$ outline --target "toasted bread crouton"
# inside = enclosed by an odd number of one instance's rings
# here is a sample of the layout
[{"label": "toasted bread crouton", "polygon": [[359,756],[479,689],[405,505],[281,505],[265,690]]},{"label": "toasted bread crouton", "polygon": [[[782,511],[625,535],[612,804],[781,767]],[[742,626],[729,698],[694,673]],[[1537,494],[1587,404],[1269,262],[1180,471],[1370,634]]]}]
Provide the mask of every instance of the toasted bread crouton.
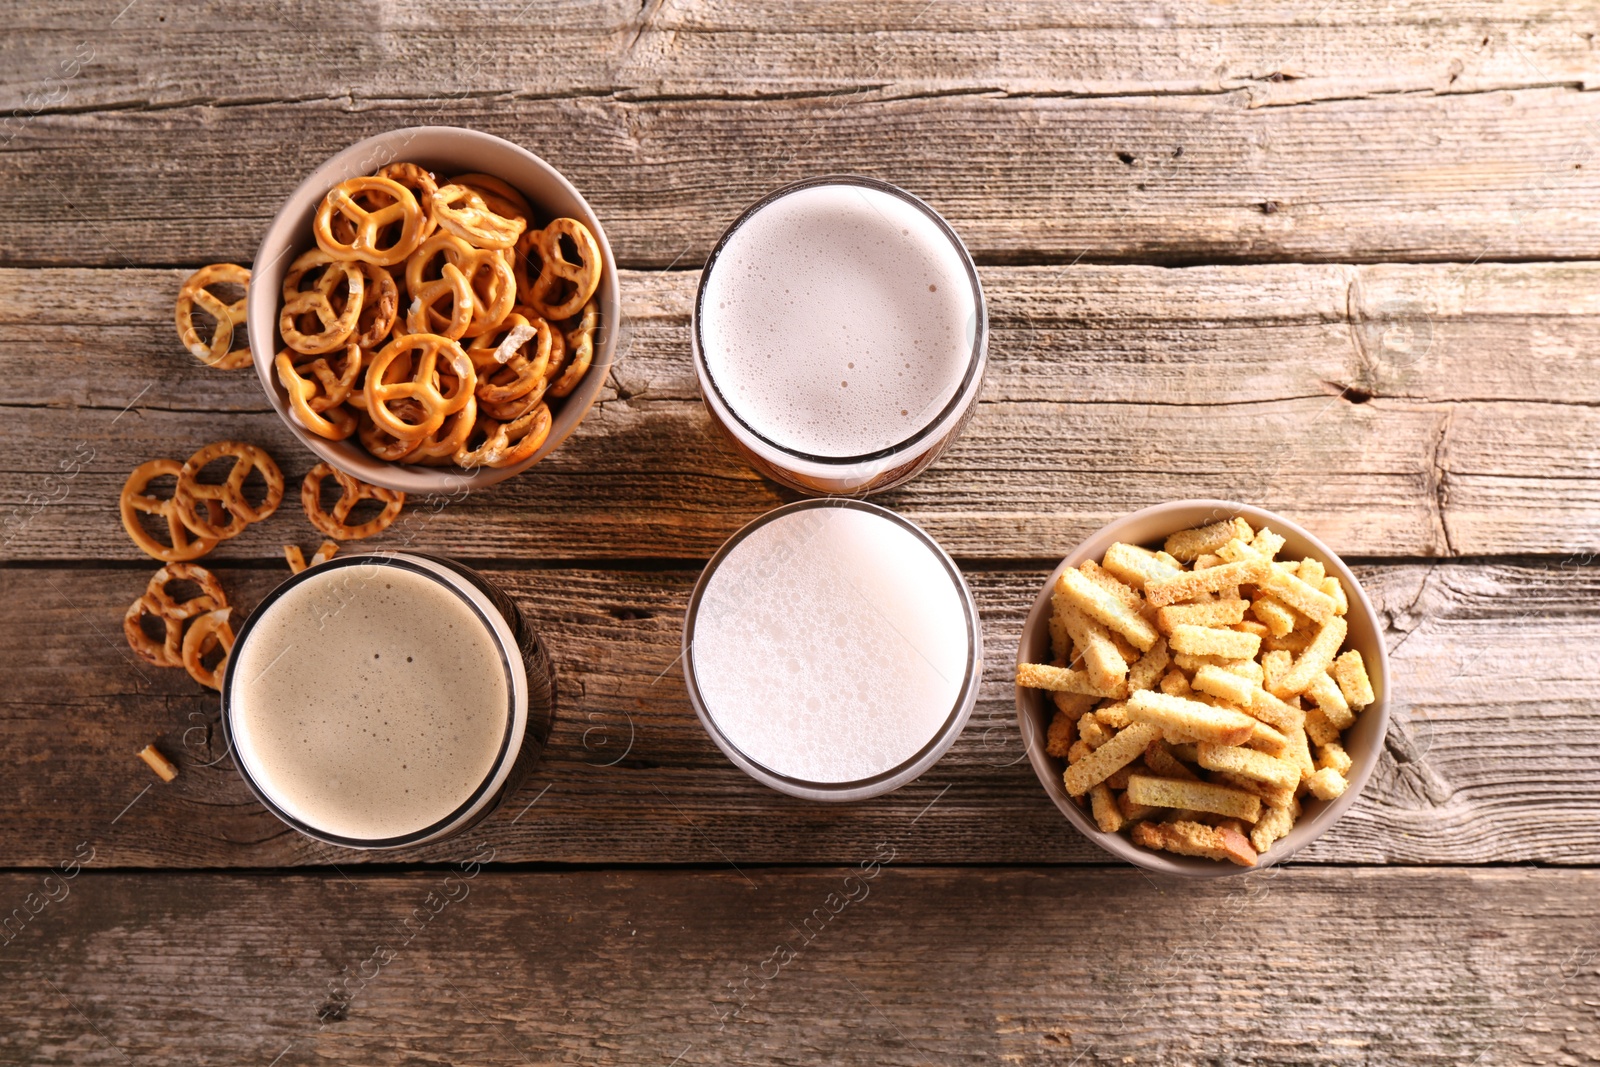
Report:
[{"label": "toasted bread crouton", "polygon": [[1253,729],[1252,735],[1246,743],[1247,747],[1274,757],[1282,758],[1289,753],[1290,744],[1287,736],[1268,725],[1258,721]]},{"label": "toasted bread crouton", "polygon": [[1293,827],[1294,817],[1289,808],[1285,806],[1269,806],[1266,812],[1257,822],[1250,832],[1250,842],[1259,854],[1269,850],[1272,844],[1286,835]]},{"label": "toasted bread crouton", "polygon": [[1304,731],[1309,741],[1315,744],[1324,745],[1338,740],[1339,732],[1328,720],[1320,708],[1313,707],[1305,710]]},{"label": "toasted bread crouton", "polygon": [[1349,728],[1355,722],[1355,717],[1333,678],[1325,672],[1313,677],[1312,681],[1305,691],[1306,695],[1313,701],[1334,728],[1341,731]]},{"label": "toasted bread crouton", "polygon": [[1304,783],[1315,797],[1324,800],[1332,800],[1343,794],[1349,784],[1342,774],[1330,767],[1325,767],[1306,777]]},{"label": "toasted bread crouton", "polygon": [[1353,764],[1353,760],[1348,754],[1341,743],[1335,741],[1317,747],[1315,751],[1315,765],[1318,770],[1330,768],[1343,776],[1347,776]]},{"label": "toasted bread crouton", "polygon": [[1147,747],[1143,760],[1144,764],[1154,774],[1160,777],[1193,780],[1198,780],[1198,775],[1174,755],[1166,742],[1158,739]]},{"label": "toasted bread crouton", "polygon": [[1157,609],[1191,599],[1201,592],[1215,592],[1224,587],[1264,581],[1272,568],[1264,559],[1257,558],[1222,565],[1198,571],[1189,571],[1170,578],[1147,581],[1145,591],[1149,604]]},{"label": "toasted bread crouton", "polygon": [[1260,662],[1263,672],[1263,688],[1269,690],[1291,668],[1293,660],[1293,654],[1286,650],[1274,650],[1263,653]]},{"label": "toasted bread crouton", "polygon": [[1323,623],[1335,616],[1335,600],[1316,587],[1285,571],[1272,568],[1260,586],[1260,591],[1273,597],[1316,623]]},{"label": "toasted bread crouton", "polygon": [[1151,723],[1165,731],[1170,730],[1185,737],[1225,744],[1243,744],[1251,735],[1253,724],[1251,716],[1236,710],[1216,708],[1182,697],[1177,697],[1151,691],[1142,691],[1131,696],[1127,703],[1127,716],[1136,723]]},{"label": "toasted bread crouton", "polygon": [[1129,725],[1132,721],[1127,714],[1125,701],[1111,701],[1103,704],[1093,712],[1093,717],[1101,724],[1115,730],[1119,730]]},{"label": "toasted bread crouton", "polygon": [[1088,794],[1090,799],[1093,818],[1100,829],[1105,832],[1114,833],[1123,827],[1125,820],[1110,790],[1104,782],[1091,787]]},{"label": "toasted bread crouton", "polygon": [[1295,627],[1297,620],[1295,614],[1283,603],[1270,596],[1257,597],[1251,606],[1251,613],[1262,623],[1268,627],[1270,636],[1281,638],[1291,632]]},{"label": "toasted bread crouton", "polygon": [[1078,567],[1079,573],[1122,602],[1124,606],[1134,611],[1142,613],[1146,610],[1146,605],[1139,592],[1118,578],[1092,559],[1086,559]]},{"label": "toasted bread crouton", "polygon": [[1289,741],[1289,749],[1283,758],[1287,759],[1300,769],[1302,776],[1302,781],[1317,770],[1311,758],[1307,734],[1303,726],[1299,726],[1284,732]]},{"label": "toasted bread crouton", "polygon": [[1259,635],[1228,629],[1219,629],[1188,624],[1177,624],[1168,636],[1169,647],[1175,652],[1196,655],[1218,656],[1228,659],[1252,658],[1259,652],[1262,640]]},{"label": "toasted bread crouton", "polygon": [[1206,826],[1189,820],[1159,823],[1141,822],[1134,825],[1133,840],[1143,846],[1175,853],[1218,860],[1228,860],[1243,866],[1254,866],[1258,858],[1257,853],[1246,838],[1235,830]]},{"label": "toasted bread crouton", "polygon": [[1254,717],[1283,733],[1303,726],[1306,712],[1298,708],[1262,689],[1254,689],[1251,694],[1251,701],[1246,710]]},{"label": "toasted bread crouton", "polygon": [[1059,758],[1065,758],[1075,739],[1076,727],[1075,720],[1058,711],[1053,715],[1048,728],[1045,751],[1047,755]]},{"label": "toasted bread crouton", "polygon": [[1091,619],[1063,596],[1056,594],[1056,613],[1083,658],[1084,668],[1091,684],[1101,692],[1113,692],[1126,685],[1128,666],[1114,642],[1108,629]]},{"label": "toasted bread crouton", "polygon": [[1055,691],[1050,691],[1050,699],[1060,713],[1075,721],[1094,708],[1099,699],[1098,695]]},{"label": "toasted bread crouton", "polygon": [[1179,561],[1193,561],[1202,554],[1214,552],[1234,538],[1253,539],[1254,532],[1243,518],[1232,518],[1218,521],[1202,527],[1177,532],[1165,540],[1164,551]]},{"label": "toasted bread crouton", "polygon": [[1162,677],[1159,688],[1162,693],[1175,696],[1184,696],[1192,692],[1188,679],[1180,669],[1174,669],[1169,671]]},{"label": "toasted bread crouton", "polygon": [[1125,791],[1116,795],[1117,804],[1126,822],[1132,822],[1152,818],[1161,814],[1163,810],[1146,805],[1138,804],[1129,799]]},{"label": "toasted bread crouton", "polygon": [[1081,718],[1078,723],[1078,730],[1080,738],[1089,745],[1092,750],[1097,749],[1112,738],[1115,732],[1105,726],[1092,713]]},{"label": "toasted bread crouton", "polygon": [[1216,627],[1230,626],[1243,620],[1248,603],[1242,599],[1223,600],[1219,600],[1196,604],[1177,604],[1159,608],[1156,613],[1157,628],[1163,633],[1170,634],[1175,626],[1182,624]]},{"label": "toasted bread crouton", "polygon": [[1105,779],[1104,784],[1114,791],[1125,790],[1130,776],[1141,768],[1137,761],[1115,771]]},{"label": "toasted bread crouton", "polygon": [[1223,771],[1250,778],[1283,788],[1292,789],[1300,783],[1301,775],[1296,765],[1248,748],[1200,743],[1198,747],[1200,765],[1208,770]]},{"label": "toasted bread crouton", "polygon": [[1334,608],[1335,614],[1343,615],[1348,613],[1349,601],[1342,584],[1336,576],[1329,575],[1321,582],[1320,589],[1334,601]]},{"label": "toasted bread crouton", "polygon": [[1169,663],[1169,654],[1165,639],[1160,639],[1129,668],[1127,679],[1127,688],[1130,693],[1153,688],[1166,670]]},{"label": "toasted bread crouton", "polygon": [[1136,722],[1077,762],[1071,764],[1064,773],[1063,784],[1069,795],[1080,796],[1120,768],[1140,757],[1150,742],[1160,736],[1159,727],[1146,723]]},{"label": "toasted bread crouton", "polygon": [[1217,666],[1207,664],[1202,666],[1195,672],[1192,683],[1194,688],[1243,707],[1250,707],[1252,694],[1256,687],[1249,679]]},{"label": "toasted bread crouton", "polygon": [[1294,804],[1296,792],[1299,783],[1298,778],[1294,786],[1286,787],[1271,784],[1229,772],[1213,772],[1213,782],[1252,793],[1260,797],[1267,806],[1290,806]]},{"label": "toasted bread crouton", "polygon": [[1291,669],[1279,679],[1272,690],[1273,694],[1283,699],[1305,692],[1317,676],[1327,672],[1346,636],[1347,626],[1345,619],[1339,616],[1332,616],[1322,624],[1315,637],[1305,650],[1297,656]]},{"label": "toasted bread crouton", "polygon": [[1142,651],[1150,648],[1160,636],[1152,624],[1143,618],[1138,608],[1131,607],[1122,599],[1095,581],[1074,570],[1064,570],[1057,580],[1056,589],[1088,616],[1108,628],[1121,634]]},{"label": "toasted bread crouton", "polygon": [[1285,538],[1265,526],[1258,530],[1250,545],[1255,551],[1269,559],[1274,559],[1285,543]]},{"label": "toasted bread crouton", "polygon": [[1332,673],[1343,695],[1350,706],[1357,709],[1364,708],[1374,702],[1375,696],[1361,654],[1358,650],[1350,649],[1338,656],[1334,663]]},{"label": "toasted bread crouton", "polygon": [[1171,577],[1181,572],[1183,568],[1175,562],[1163,561],[1157,554],[1142,548],[1118,542],[1108,548],[1103,561],[1104,569],[1132,588],[1143,591],[1146,581],[1156,578]]},{"label": "toasted bread crouton", "polygon": [[1096,687],[1091,680],[1087,671],[1034,663],[1027,663],[1017,666],[1016,682],[1019,686],[1095,696],[1113,695]]},{"label": "toasted bread crouton", "polygon": [[1169,779],[1135,773],[1129,778],[1128,793],[1135,802],[1161,807],[1186,808],[1240,818],[1252,823],[1259,817],[1261,806],[1260,798],[1253,793],[1216,784],[1180,779]]}]

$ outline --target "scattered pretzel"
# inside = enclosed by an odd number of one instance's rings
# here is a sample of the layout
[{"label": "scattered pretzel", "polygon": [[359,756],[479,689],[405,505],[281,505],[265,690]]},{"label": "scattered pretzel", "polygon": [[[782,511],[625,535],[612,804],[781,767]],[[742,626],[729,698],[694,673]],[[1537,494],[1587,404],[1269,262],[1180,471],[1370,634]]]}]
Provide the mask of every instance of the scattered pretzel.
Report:
[{"label": "scattered pretzel", "polygon": [[[196,536],[221,540],[235,536],[251,523],[262,521],[275,511],[283,496],[284,481],[280,470],[269,454],[256,446],[236,441],[218,441],[203,447],[192,455],[181,467],[173,499],[180,519]],[[232,457],[235,461],[226,479],[216,484],[197,482],[198,475],[209,463],[224,457]],[[258,470],[266,484],[266,497],[260,505],[252,505],[244,495],[243,485],[252,470]],[[197,506],[200,501],[214,502],[228,513],[230,519],[226,527],[202,518]]]},{"label": "scattered pretzel", "polygon": [[[392,179],[374,176],[349,179],[334,187],[321,201],[314,220],[313,229],[318,245],[337,260],[359,259],[378,266],[392,266],[401,262],[414,251],[423,239],[423,211],[410,190]],[[331,228],[335,215],[352,225],[353,237],[341,242]],[[401,223],[401,232],[387,248],[381,245],[385,230],[395,223]],[[387,197],[389,203],[371,209],[357,202],[357,194],[365,194],[362,199]]]},{"label": "scattered pretzel", "polygon": [[[199,615],[190,625],[182,645],[182,664],[195,681],[214,690],[220,690],[235,638],[228,620],[232,609],[225,606]],[[208,669],[202,661],[220,646],[224,654],[214,667]]]},{"label": "scattered pretzel", "polygon": [[[307,569],[308,565],[302,551],[298,545],[289,544],[284,546],[285,557],[292,573],[297,574]],[[309,566],[315,566],[325,562],[333,557],[337,553],[338,547],[336,542],[329,540],[324,540],[312,557]]]},{"label": "scattered pretzel", "polygon": [[[599,285],[602,261],[598,245],[590,230],[582,223],[572,218],[557,218],[541,231],[528,231],[519,241],[517,250],[526,270],[537,260],[540,272],[520,291],[520,298],[549,320],[568,319],[578,314],[593,296]],[[564,237],[570,240],[576,251],[577,262],[567,261],[560,241]]]},{"label": "scattered pretzel", "polygon": [[[302,485],[302,503],[311,524],[327,536],[340,540],[356,540],[370,537],[386,529],[399,516],[405,500],[405,493],[366,484],[324,462],[318,464],[309,471]],[[356,526],[346,526],[346,520],[354,507],[367,498],[385,503],[383,511],[374,519]],[[330,513],[321,507],[321,491],[323,480],[331,474],[343,491]]]},{"label": "scattered pretzel", "polygon": [[[219,537],[195,535],[180,516],[179,506],[174,498],[161,499],[145,494],[150,482],[161,477],[180,478],[183,466],[172,459],[155,459],[142,464],[131,472],[122,489],[119,502],[121,519],[126,531],[137,546],[152,558],[166,562],[178,562],[192,560],[204,555],[217,545]],[[138,513],[150,514],[166,521],[170,544],[163,544],[144,529],[138,519]],[[209,515],[214,521],[218,516],[218,511],[212,510]]]},{"label": "scattered pretzel", "polygon": [[[185,622],[204,612],[227,606],[226,597],[220,585],[210,571],[197,565],[179,563],[162,567],[148,580],[146,592],[133,602],[124,617],[124,633],[133,651],[152,665],[175,668],[182,666],[182,641]],[[181,602],[176,601],[167,590],[168,583],[181,580],[195,582],[200,588],[199,595]],[[163,623],[164,639],[160,644],[150,638],[143,625],[145,615]]]},{"label": "scattered pretzel", "polygon": [[[230,304],[225,304],[208,290],[209,285],[236,284],[248,290],[250,272],[246,268],[232,264],[213,264],[202,268],[187,279],[180,290],[175,309],[176,326],[180,341],[189,352],[209,366],[220,369],[239,369],[252,362],[248,346],[236,350],[231,348],[236,328],[246,323],[246,296]],[[201,341],[193,321],[193,312],[197,304],[216,321],[210,345]]]},{"label": "scattered pretzel", "polygon": [[151,743],[137,753],[138,757],[165,783],[171,783],[178,775],[178,768]]}]

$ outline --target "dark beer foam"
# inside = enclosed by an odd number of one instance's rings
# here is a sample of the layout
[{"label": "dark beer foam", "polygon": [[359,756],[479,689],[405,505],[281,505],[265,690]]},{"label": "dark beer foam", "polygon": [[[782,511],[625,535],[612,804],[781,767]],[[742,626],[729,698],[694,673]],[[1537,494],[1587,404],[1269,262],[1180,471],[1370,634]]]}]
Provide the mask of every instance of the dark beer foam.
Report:
[{"label": "dark beer foam", "polygon": [[411,834],[445,818],[466,802],[495,766],[510,715],[508,681],[495,638],[469,606],[443,583],[398,567],[334,568],[295,587],[269,605],[229,667],[232,728],[236,755],[265,794],[288,815],[327,834],[353,839],[378,840]]}]

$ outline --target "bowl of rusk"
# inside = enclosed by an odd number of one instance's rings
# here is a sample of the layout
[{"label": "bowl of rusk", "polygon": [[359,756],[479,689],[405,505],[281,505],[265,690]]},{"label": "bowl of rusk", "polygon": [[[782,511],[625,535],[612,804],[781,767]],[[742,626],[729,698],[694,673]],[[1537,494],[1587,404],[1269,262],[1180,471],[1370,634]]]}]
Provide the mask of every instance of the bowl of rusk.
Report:
[{"label": "bowl of rusk", "polygon": [[1379,759],[1387,728],[1387,656],[1377,615],[1353,574],[1335,553],[1295,522],[1255,506],[1212,500],[1185,500],[1147,508],[1114,521],[1074,549],[1051,574],[1025,621],[1017,658],[1018,719],[1033,768],[1052,800],[1080,832],[1118,858],[1158,872],[1195,877],[1221,876],[1279,862],[1312,842],[1353,805]]},{"label": "bowl of rusk", "polygon": [[616,268],[604,231],[586,200],[560,173],[531,152],[493,135],[452,127],[414,127],[390,132],[355,143],[320,165],[288,198],[266,232],[251,272],[246,319],[253,362],[272,406],[300,440],[323,460],[365,482],[405,492],[459,493],[493,484],[542,460],[573,432],[601,392],[614,355],[620,306]]}]

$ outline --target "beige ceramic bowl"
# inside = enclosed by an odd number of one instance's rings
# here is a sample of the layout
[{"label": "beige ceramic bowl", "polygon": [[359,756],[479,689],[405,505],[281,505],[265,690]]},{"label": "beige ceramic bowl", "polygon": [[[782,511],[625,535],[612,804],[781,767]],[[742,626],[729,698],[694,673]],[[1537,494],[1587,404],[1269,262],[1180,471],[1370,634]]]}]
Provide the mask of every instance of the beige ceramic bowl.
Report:
[{"label": "beige ceramic bowl", "polygon": [[[507,140],[476,131],[451,127],[412,127],[393,131],[355,143],[323,163],[291,194],[268,229],[253,265],[247,305],[249,343],[258,375],[271,404],[292,432],[321,459],[366,482],[411,493],[458,493],[492,485],[539,462],[570,435],[593,404],[605,382],[614,356],[620,316],[620,299],[616,267],[604,230],[586,200],[561,174],[537,156]],[[311,225],[318,203],[335,184],[397,161],[411,161],[442,174],[481,172],[499,177],[523,193],[537,211],[551,217],[571,217],[583,222],[596,237],[605,270],[598,290],[599,320],[591,369],[572,393],[562,400],[547,440],[529,459],[510,467],[464,470],[454,467],[413,466],[375,459],[354,440],[333,442],[306,431],[290,417],[286,395],[273,370],[273,359],[282,346],[277,327],[282,279],[295,256],[314,245]]]},{"label": "beige ceramic bowl", "polygon": [[1345,733],[1344,744],[1353,762],[1346,791],[1332,802],[1303,799],[1303,813],[1292,831],[1262,855],[1256,868],[1150,850],[1133,844],[1125,832],[1104,833],[1065,791],[1062,780],[1066,762],[1046,754],[1044,743],[1053,706],[1043,691],[1018,687],[1016,695],[1020,727],[1033,769],[1058,808],[1079,831],[1116,857],[1158,872],[1193,877],[1226,876],[1280,862],[1318,837],[1352,806],[1370,776],[1383,748],[1388,718],[1388,662],[1380,624],[1368,598],[1344,562],[1304,528],[1272,512],[1245,504],[1212,500],[1185,500],[1158,505],[1130,514],[1106,526],[1072,551],[1059,565],[1042,588],[1024,624],[1017,662],[1048,662],[1050,656],[1049,617],[1054,582],[1065,569],[1078,566],[1086,559],[1101,560],[1109,546],[1118,541],[1155,548],[1171,533],[1236,516],[1245,518],[1253,527],[1269,526],[1287,540],[1280,558],[1315,558],[1342,581],[1349,597],[1347,646],[1360,651],[1370,675],[1376,701],[1358,714],[1355,724]]}]

